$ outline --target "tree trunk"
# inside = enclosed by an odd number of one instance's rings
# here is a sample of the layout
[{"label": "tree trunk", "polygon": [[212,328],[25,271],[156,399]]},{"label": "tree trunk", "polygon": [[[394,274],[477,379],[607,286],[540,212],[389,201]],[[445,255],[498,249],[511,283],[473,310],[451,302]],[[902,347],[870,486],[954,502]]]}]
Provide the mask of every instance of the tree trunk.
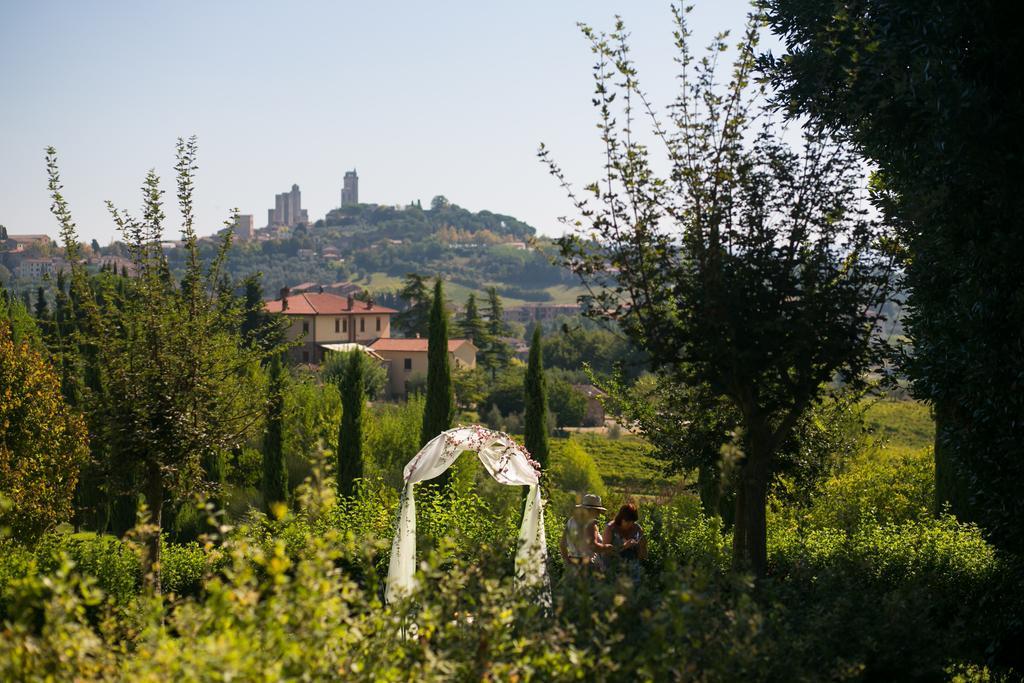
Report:
[{"label": "tree trunk", "polygon": [[721,469],[718,463],[714,463],[702,465],[698,469],[698,489],[704,515],[711,517],[720,515],[721,483]]},{"label": "tree trunk", "polygon": [[147,490],[147,500],[150,510],[150,521],[151,531],[147,539],[147,562],[144,573],[145,578],[154,594],[159,594],[161,590],[161,547],[162,513],[164,494],[162,482],[159,472],[150,474]]},{"label": "tree trunk", "polygon": [[736,494],[733,546],[733,570],[739,572],[752,572],[758,579],[767,575],[767,564],[766,500],[769,480],[768,458],[759,444],[748,450],[747,459],[740,473]]}]

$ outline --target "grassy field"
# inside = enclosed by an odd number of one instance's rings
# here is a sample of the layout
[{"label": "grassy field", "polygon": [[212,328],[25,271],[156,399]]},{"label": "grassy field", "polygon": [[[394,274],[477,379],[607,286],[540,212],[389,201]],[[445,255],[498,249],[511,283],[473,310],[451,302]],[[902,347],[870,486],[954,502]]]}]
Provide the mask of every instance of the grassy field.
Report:
[{"label": "grassy field", "polygon": [[880,438],[887,447],[909,449],[918,449],[928,447],[933,444],[935,433],[934,421],[929,407],[919,402],[910,400],[879,400],[871,403],[866,412],[865,419],[868,429],[875,435]]},{"label": "grassy field", "polygon": [[[552,468],[557,467],[563,451],[570,438],[576,441],[592,456],[607,487],[616,493],[642,497],[656,497],[678,488],[685,482],[682,475],[667,477],[662,471],[662,463],[650,455],[653,446],[639,437],[625,435],[618,439],[612,439],[600,434],[578,434],[573,436],[552,439]],[[865,423],[870,432],[878,438],[882,449],[875,454],[885,456],[896,456],[930,447],[934,438],[934,423],[928,406],[915,401],[878,400],[870,404],[865,415]]]},{"label": "grassy field", "polygon": [[[505,307],[539,303],[552,304],[575,304],[579,295],[584,293],[582,287],[558,285],[544,289],[553,296],[550,301],[542,302],[530,302],[517,298],[501,296]],[[403,285],[402,278],[381,272],[374,272],[352,282],[372,291],[399,291]],[[486,292],[482,289],[475,290],[456,283],[445,282],[446,295],[452,302],[462,306],[472,291],[476,294],[478,299],[486,296]],[[503,283],[488,283],[500,287]]]},{"label": "grassy field", "polygon": [[[619,493],[641,496],[657,496],[682,483],[682,476],[666,477],[662,470],[662,464],[650,455],[652,448],[650,444],[641,438],[625,435],[617,439],[611,439],[606,436],[591,434],[582,434],[569,437],[578,443],[592,456],[607,487]],[[563,451],[570,438],[554,438],[551,442],[551,467],[557,467]]]}]

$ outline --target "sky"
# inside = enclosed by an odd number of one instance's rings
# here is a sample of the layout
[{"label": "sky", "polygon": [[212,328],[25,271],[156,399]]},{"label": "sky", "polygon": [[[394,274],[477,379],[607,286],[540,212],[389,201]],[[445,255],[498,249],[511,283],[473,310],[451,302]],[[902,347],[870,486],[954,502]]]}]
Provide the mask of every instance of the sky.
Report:
[{"label": "sky", "polygon": [[[513,215],[549,235],[561,233],[558,217],[572,212],[564,193],[535,156],[540,142],[546,143],[575,184],[586,184],[600,172],[601,152],[591,100],[593,55],[576,22],[610,30],[617,12],[627,22],[642,84],[656,102],[667,104],[675,89],[670,3],[658,0],[566,0],[393,2],[188,0],[144,2],[0,0],[0,222],[12,233],[58,233],[47,196],[44,149],[56,146],[66,195],[82,238],[106,244],[117,235],[103,201],[134,211],[141,205],[140,182],[151,167],[162,177],[168,204],[167,239],[176,238],[173,165],[176,138],[196,134],[200,145],[195,209],[199,234],[216,232],[235,207],[263,226],[276,194],[298,184],[311,221],[339,205],[343,174],[354,167],[359,173],[361,202],[404,204],[441,194],[462,207]],[[699,0],[690,20],[696,49],[726,28],[738,37],[749,5],[739,0]]]}]

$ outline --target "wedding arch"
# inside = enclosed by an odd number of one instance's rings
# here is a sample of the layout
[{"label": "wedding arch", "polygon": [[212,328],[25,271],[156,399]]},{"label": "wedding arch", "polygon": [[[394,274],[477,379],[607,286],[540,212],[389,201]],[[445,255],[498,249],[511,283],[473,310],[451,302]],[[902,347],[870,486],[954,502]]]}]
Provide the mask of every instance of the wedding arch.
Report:
[{"label": "wedding arch", "polygon": [[515,575],[518,586],[547,590],[548,584],[546,543],[543,516],[543,505],[539,486],[540,468],[525,449],[506,434],[477,426],[469,426],[444,431],[426,444],[406,466],[403,473],[404,485],[402,493],[397,531],[393,540],[387,581],[386,598],[390,602],[415,590],[416,546],[416,519],[414,493],[415,484],[441,476],[465,451],[475,452],[489,474],[501,484],[529,486],[515,559]]}]

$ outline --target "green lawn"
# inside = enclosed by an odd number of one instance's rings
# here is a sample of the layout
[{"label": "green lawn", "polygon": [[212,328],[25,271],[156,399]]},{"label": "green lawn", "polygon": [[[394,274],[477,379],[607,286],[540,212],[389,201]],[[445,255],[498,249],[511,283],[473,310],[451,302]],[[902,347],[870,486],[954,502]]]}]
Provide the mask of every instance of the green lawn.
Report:
[{"label": "green lawn", "polygon": [[[681,477],[666,477],[662,472],[661,463],[650,455],[652,448],[648,442],[637,437],[625,435],[618,439],[612,439],[602,435],[581,434],[572,436],[593,458],[606,485],[611,490],[643,496],[657,496],[682,481]],[[551,442],[551,466],[556,467],[568,438],[553,438]]]},{"label": "green lawn", "polygon": [[931,446],[934,440],[935,428],[929,406],[913,400],[879,400],[870,404],[865,416],[867,427],[890,448],[915,450]]}]

